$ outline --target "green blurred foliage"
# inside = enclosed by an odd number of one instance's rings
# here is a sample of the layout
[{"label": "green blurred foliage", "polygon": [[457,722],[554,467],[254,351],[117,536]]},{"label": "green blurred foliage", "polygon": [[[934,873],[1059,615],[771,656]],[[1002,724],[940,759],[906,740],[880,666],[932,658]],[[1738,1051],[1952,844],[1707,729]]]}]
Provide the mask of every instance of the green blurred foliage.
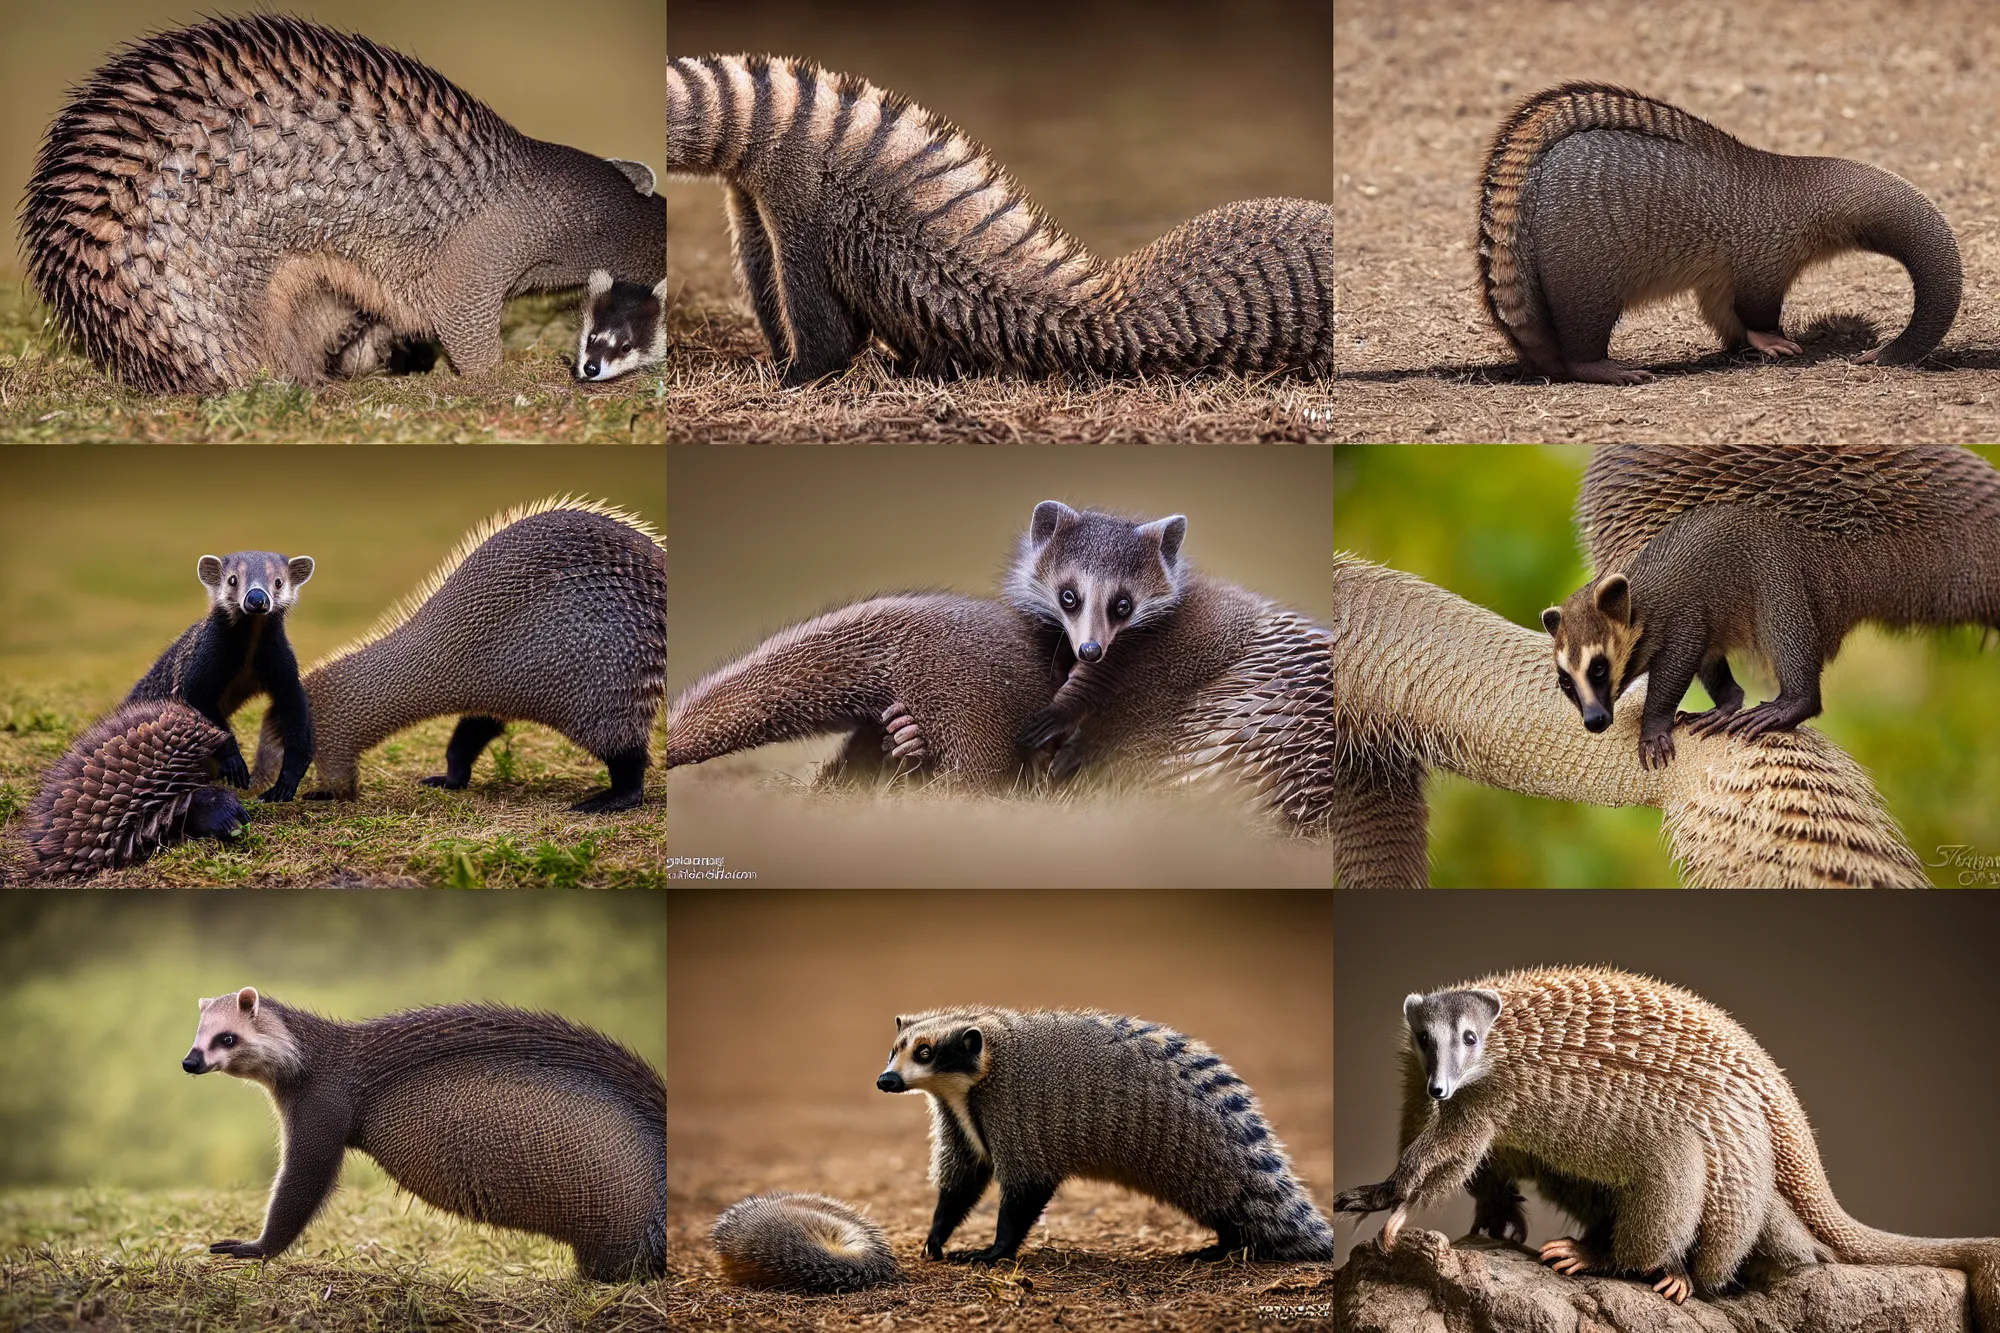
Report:
[{"label": "green blurred foliage", "polygon": [[[1573,506],[1589,450],[1582,446],[1339,446],[1334,459],[1335,547],[1411,572],[1523,625],[1536,626],[1540,611],[1580,587],[1589,572],[1574,531]],[[2000,657],[1990,636],[1968,629],[1897,635],[1866,626],[1851,636],[1822,679],[1826,712],[1812,722],[1867,768],[1923,861],[1941,861],[1938,848],[1963,845],[1990,857],[2000,851]],[[1545,801],[1438,776],[1430,787],[1433,883],[1440,886],[1553,887],[1672,886],[1676,881],[1654,809],[1598,809]],[[1731,664],[1753,701],[1769,696],[1772,680],[1762,664],[1737,658]],[[1709,702],[1697,683],[1685,707],[1701,709]],[[1933,869],[1936,883],[1954,884],[1951,870]],[[2000,447],[1977,450],[2000,465]]]},{"label": "green blurred foliage", "polygon": [[[0,895],[0,1168],[0,1185],[263,1186],[275,1171],[277,1138],[266,1093],[255,1083],[219,1075],[191,1078],[178,1067],[195,1034],[197,1000],[250,985],[292,1004],[351,1021],[419,1005],[480,1000],[557,1012],[620,1040],[665,1068],[665,900],[647,893],[505,892],[379,892],[19,893]],[[347,1170],[373,1172],[357,1158]]]}]

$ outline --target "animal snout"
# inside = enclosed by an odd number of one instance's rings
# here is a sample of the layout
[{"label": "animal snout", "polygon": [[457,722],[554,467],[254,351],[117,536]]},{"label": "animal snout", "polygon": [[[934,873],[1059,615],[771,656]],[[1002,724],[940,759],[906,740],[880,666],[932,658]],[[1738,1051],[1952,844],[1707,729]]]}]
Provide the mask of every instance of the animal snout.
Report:
[{"label": "animal snout", "polygon": [[1090,663],[1094,663],[1102,659],[1104,651],[1101,645],[1094,641],[1090,641],[1081,645],[1077,651],[1079,660]]},{"label": "animal snout", "polygon": [[901,1075],[893,1071],[886,1071],[878,1077],[877,1086],[879,1090],[889,1093],[900,1093],[908,1090]]},{"label": "animal snout", "polygon": [[583,369],[583,378],[587,380],[596,380],[599,376],[601,369],[601,362],[596,358],[590,358],[585,361]]},{"label": "animal snout", "polygon": [[1600,707],[1593,706],[1584,710],[1583,721],[1586,729],[1593,733],[1601,733],[1611,724],[1612,716],[1608,711]]},{"label": "animal snout", "polygon": [[268,610],[270,603],[268,595],[261,589],[252,588],[244,595],[244,605],[247,610],[254,613],[261,613]]},{"label": "animal snout", "polygon": [[202,1056],[196,1051],[191,1051],[182,1062],[183,1070],[191,1074],[199,1074],[204,1072],[204,1064]]},{"label": "animal snout", "polygon": [[1432,1083],[1429,1088],[1430,1095],[1437,1100],[1444,1100],[1448,1098],[1450,1089],[1441,1083]]}]

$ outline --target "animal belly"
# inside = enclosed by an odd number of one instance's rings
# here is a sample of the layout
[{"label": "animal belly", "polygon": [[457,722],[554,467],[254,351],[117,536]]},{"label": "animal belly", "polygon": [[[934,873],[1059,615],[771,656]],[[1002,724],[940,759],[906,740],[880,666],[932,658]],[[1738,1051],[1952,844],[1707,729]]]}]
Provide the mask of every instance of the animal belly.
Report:
[{"label": "animal belly", "polygon": [[660,1168],[655,1149],[624,1108],[531,1078],[499,1079],[488,1076],[428,1079],[372,1105],[363,1146],[403,1188],[434,1206],[474,1220],[535,1232],[574,1243],[615,1244],[637,1238],[653,1208]]}]

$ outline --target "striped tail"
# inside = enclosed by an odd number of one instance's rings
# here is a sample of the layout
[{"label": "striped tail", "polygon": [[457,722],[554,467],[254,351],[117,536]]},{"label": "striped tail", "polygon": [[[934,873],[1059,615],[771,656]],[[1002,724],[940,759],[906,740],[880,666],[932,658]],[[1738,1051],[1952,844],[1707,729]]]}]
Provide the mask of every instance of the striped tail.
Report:
[{"label": "striped tail", "polygon": [[1563,374],[1564,364],[1532,266],[1523,253],[1520,221],[1528,178],[1541,155],[1562,138],[1583,131],[1606,129],[1663,138],[1711,149],[1740,148],[1738,141],[1715,127],[1679,109],[1627,89],[1591,83],[1569,83],[1537,94],[1520,103],[1499,127],[1490,146],[1483,176],[1477,251],[1482,299],[1489,315],[1521,359],[1534,369],[1549,374]]}]

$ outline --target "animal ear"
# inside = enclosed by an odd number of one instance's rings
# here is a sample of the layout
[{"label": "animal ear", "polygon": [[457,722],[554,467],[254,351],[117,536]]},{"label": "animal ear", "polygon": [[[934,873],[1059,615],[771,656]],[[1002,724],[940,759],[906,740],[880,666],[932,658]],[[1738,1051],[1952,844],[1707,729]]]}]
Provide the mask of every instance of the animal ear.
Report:
[{"label": "animal ear", "polygon": [[1549,607],[1541,614],[1541,622],[1547,632],[1553,636],[1559,632],[1562,619],[1561,609],[1557,607]]},{"label": "animal ear", "polygon": [[665,307],[667,280],[663,277],[660,281],[651,288],[652,295]]},{"label": "animal ear", "polygon": [[1629,623],[1630,615],[1629,582],[1624,574],[1612,574],[1601,580],[1595,589],[1594,598],[1597,608],[1606,615],[1622,624]]},{"label": "animal ear", "polygon": [[961,1040],[968,1054],[977,1054],[981,1049],[983,1042],[982,1032],[976,1026],[964,1030],[961,1036]]},{"label": "animal ear", "polygon": [[315,562],[311,557],[300,556],[291,558],[288,563],[289,573],[294,589],[308,581],[312,577],[315,567]]},{"label": "animal ear", "polygon": [[259,1003],[259,995],[254,987],[246,987],[239,991],[236,997],[239,1011],[254,1018],[257,1012]]},{"label": "animal ear", "polygon": [[212,555],[203,555],[197,562],[197,574],[200,582],[211,589],[219,589],[222,583],[223,573],[223,563],[220,557]]},{"label": "animal ear", "polygon": [[894,1019],[896,1031],[901,1032],[912,1020],[903,1016],[898,1016]]},{"label": "animal ear", "polygon": [[643,163],[624,159],[604,159],[611,165],[625,175],[639,194],[643,196],[650,196],[655,192],[656,178],[650,167]]},{"label": "animal ear", "polygon": [[1406,996],[1403,1007],[1406,1023],[1413,1028],[1417,1025],[1417,1015],[1427,998],[1419,993],[1411,993]]},{"label": "animal ear", "polygon": [[1063,521],[1077,519],[1077,511],[1058,501],[1048,500],[1039,503],[1034,510],[1030,531],[1030,541],[1038,546],[1046,543]]},{"label": "animal ear", "polygon": [[1162,562],[1170,568],[1176,565],[1186,529],[1186,520],[1184,515],[1174,515],[1139,526],[1136,531],[1147,538],[1158,542]]},{"label": "animal ear", "polygon": [[587,291],[592,298],[601,296],[608,292],[613,284],[613,278],[607,269],[594,269],[589,276],[587,284]]},{"label": "animal ear", "polygon": [[1488,989],[1471,989],[1464,993],[1488,1009],[1487,1019],[1489,1023],[1498,1017],[1504,1007],[1503,997],[1496,991]]}]

